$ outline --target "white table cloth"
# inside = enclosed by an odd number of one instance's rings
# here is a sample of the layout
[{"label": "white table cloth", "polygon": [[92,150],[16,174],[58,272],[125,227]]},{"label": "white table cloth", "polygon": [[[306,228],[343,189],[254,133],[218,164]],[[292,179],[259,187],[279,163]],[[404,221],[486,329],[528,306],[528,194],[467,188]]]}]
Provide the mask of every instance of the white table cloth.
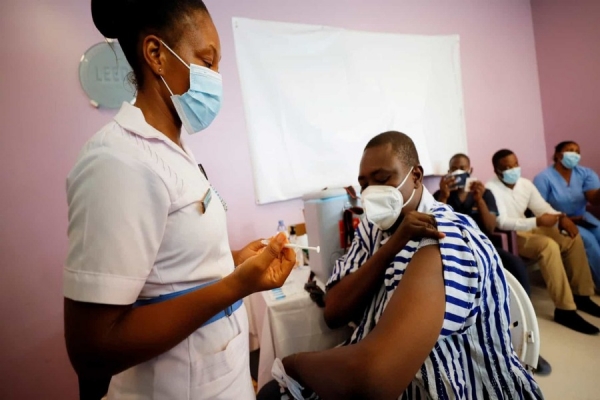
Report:
[{"label": "white table cloth", "polygon": [[323,310],[314,303],[304,289],[304,285],[308,279],[310,272],[309,267],[301,267],[294,270],[282,288],[284,298],[276,299],[280,292],[269,291],[252,295],[250,301],[253,313],[250,318],[257,327],[257,333],[260,340],[260,354],[258,376],[258,388],[272,380],[271,369],[275,358],[282,358],[298,352],[315,351],[323,350],[335,347],[351,335],[350,327],[334,330],[328,328],[323,317]]}]

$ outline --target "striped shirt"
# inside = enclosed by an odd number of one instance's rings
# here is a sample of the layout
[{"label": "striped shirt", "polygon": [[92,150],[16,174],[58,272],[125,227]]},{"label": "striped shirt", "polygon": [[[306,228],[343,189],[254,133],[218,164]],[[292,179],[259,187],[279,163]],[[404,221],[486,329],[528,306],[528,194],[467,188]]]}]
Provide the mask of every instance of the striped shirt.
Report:
[{"label": "striped shirt", "polygon": [[[440,231],[446,235],[439,243],[442,261],[446,295],[446,307],[443,325],[437,342],[415,377],[400,399],[543,399],[541,391],[532,377],[522,366],[512,347],[509,329],[509,290],[503,273],[499,257],[490,241],[479,229],[471,218],[454,212],[449,206],[435,201],[425,188],[418,211],[433,213]],[[439,244],[436,240],[425,239],[421,241],[410,241],[396,257],[386,270],[384,282],[366,310],[360,323],[346,344],[354,344],[365,338],[378,322],[401,279],[408,264],[418,249],[429,244]],[[358,227],[356,236],[348,253],[336,262],[328,287],[354,272],[390,238],[391,234],[380,229],[363,219]]]}]

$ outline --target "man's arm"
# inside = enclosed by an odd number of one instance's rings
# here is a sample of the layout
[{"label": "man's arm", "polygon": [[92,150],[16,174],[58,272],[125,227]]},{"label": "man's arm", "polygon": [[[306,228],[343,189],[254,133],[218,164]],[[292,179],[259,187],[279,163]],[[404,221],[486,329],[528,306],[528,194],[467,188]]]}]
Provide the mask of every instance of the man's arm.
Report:
[{"label": "man's arm", "polygon": [[530,181],[524,180],[530,193],[528,207],[532,211],[536,217],[536,226],[554,227],[558,223],[560,229],[566,231],[572,238],[578,235],[578,229],[574,223],[567,216],[556,210],[544,199],[534,184]]},{"label": "man's arm", "polygon": [[486,202],[482,199],[477,202],[478,208],[487,234],[490,234],[495,231],[497,216],[491,213]]},{"label": "man's arm", "polygon": [[537,225],[536,218],[534,217],[530,218],[520,217],[509,217],[502,201],[497,201],[499,213],[498,217],[496,219],[496,225],[499,229],[511,231],[526,231],[534,229]]},{"label": "man's arm", "polygon": [[[384,280],[385,271],[394,258],[406,245],[414,237],[439,239],[445,236],[436,229],[435,218],[431,215],[412,211],[403,217],[402,222],[386,243],[355,271],[347,275],[329,289],[325,298],[324,318],[329,328],[336,328],[344,325],[360,316],[371,301],[375,293],[381,286]],[[361,252],[365,257],[369,254],[360,235],[368,233],[364,230],[356,236],[351,249],[349,255],[356,251]],[[349,262],[347,255],[341,262]],[[348,266],[342,265],[342,268],[348,269]],[[360,249],[354,249],[357,245]]]},{"label": "man's arm", "polygon": [[529,197],[528,208],[533,212],[536,217],[539,217],[545,214],[562,214],[562,213],[554,209],[542,196],[534,184],[526,180],[522,180],[527,184],[523,186],[525,186],[529,192]]},{"label": "man's arm", "polygon": [[[345,276],[328,290],[325,299],[324,317],[327,325],[332,329],[338,328],[345,325],[360,316],[370,302],[373,296],[383,282],[385,271],[401,248],[407,244],[410,239],[399,240],[392,235],[391,239],[354,272]],[[356,236],[354,245],[362,247],[356,251],[368,254],[360,237]]]},{"label": "man's arm", "polygon": [[497,207],[491,191],[487,190],[482,182],[477,181],[472,184],[471,191],[483,223],[483,230],[489,235],[495,230],[496,224]]},{"label": "man's arm", "polygon": [[493,183],[488,183],[486,186],[494,195],[498,209],[498,215],[496,219],[496,225],[499,229],[511,231],[525,231],[533,229],[537,226],[536,218],[526,218],[523,216],[509,215],[508,208],[506,203],[507,199],[505,199],[500,191],[495,190]]},{"label": "man's arm", "polygon": [[445,290],[439,246],[430,245],[421,249],[415,254],[379,322],[372,332],[358,344],[315,353],[303,353],[284,358],[285,371],[301,383],[314,390],[322,399],[351,399],[355,398],[384,399],[396,398],[406,389],[433,348],[440,334],[444,319],[445,307]]},{"label": "man's arm", "polygon": [[440,189],[434,194],[434,198],[439,202],[447,204],[449,197],[451,192],[457,190],[455,183],[456,178],[453,176],[445,176],[440,179]]}]

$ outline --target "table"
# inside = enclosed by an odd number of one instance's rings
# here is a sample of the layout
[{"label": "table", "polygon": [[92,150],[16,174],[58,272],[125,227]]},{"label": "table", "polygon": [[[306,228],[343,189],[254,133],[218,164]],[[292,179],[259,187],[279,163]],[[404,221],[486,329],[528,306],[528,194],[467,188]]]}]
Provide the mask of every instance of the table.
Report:
[{"label": "table", "polygon": [[[298,352],[325,350],[337,346],[348,338],[352,332],[349,327],[333,330],[329,329],[325,323],[322,310],[311,300],[309,295],[303,288],[308,279],[310,272],[309,267],[299,267],[294,270],[282,288],[285,298],[275,299],[272,291],[261,292],[251,296],[250,303],[254,314],[251,318],[256,326],[260,344],[260,353],[258,373],[258,388],[272,380],[271,369],[275,358],[282,358]],[[325,286],[318,282],[319,286]]]}]

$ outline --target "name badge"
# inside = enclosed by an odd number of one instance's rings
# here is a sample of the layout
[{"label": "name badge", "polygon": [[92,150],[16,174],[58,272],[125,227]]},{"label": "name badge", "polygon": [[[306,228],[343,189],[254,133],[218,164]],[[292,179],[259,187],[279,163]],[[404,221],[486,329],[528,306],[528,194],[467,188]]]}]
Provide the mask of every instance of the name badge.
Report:
[{"label": "name badge", "polygon": [[212,192],[211,188],[209,188],[201,201],[199,207],[201,215],[205,213],[212,199]]}]

